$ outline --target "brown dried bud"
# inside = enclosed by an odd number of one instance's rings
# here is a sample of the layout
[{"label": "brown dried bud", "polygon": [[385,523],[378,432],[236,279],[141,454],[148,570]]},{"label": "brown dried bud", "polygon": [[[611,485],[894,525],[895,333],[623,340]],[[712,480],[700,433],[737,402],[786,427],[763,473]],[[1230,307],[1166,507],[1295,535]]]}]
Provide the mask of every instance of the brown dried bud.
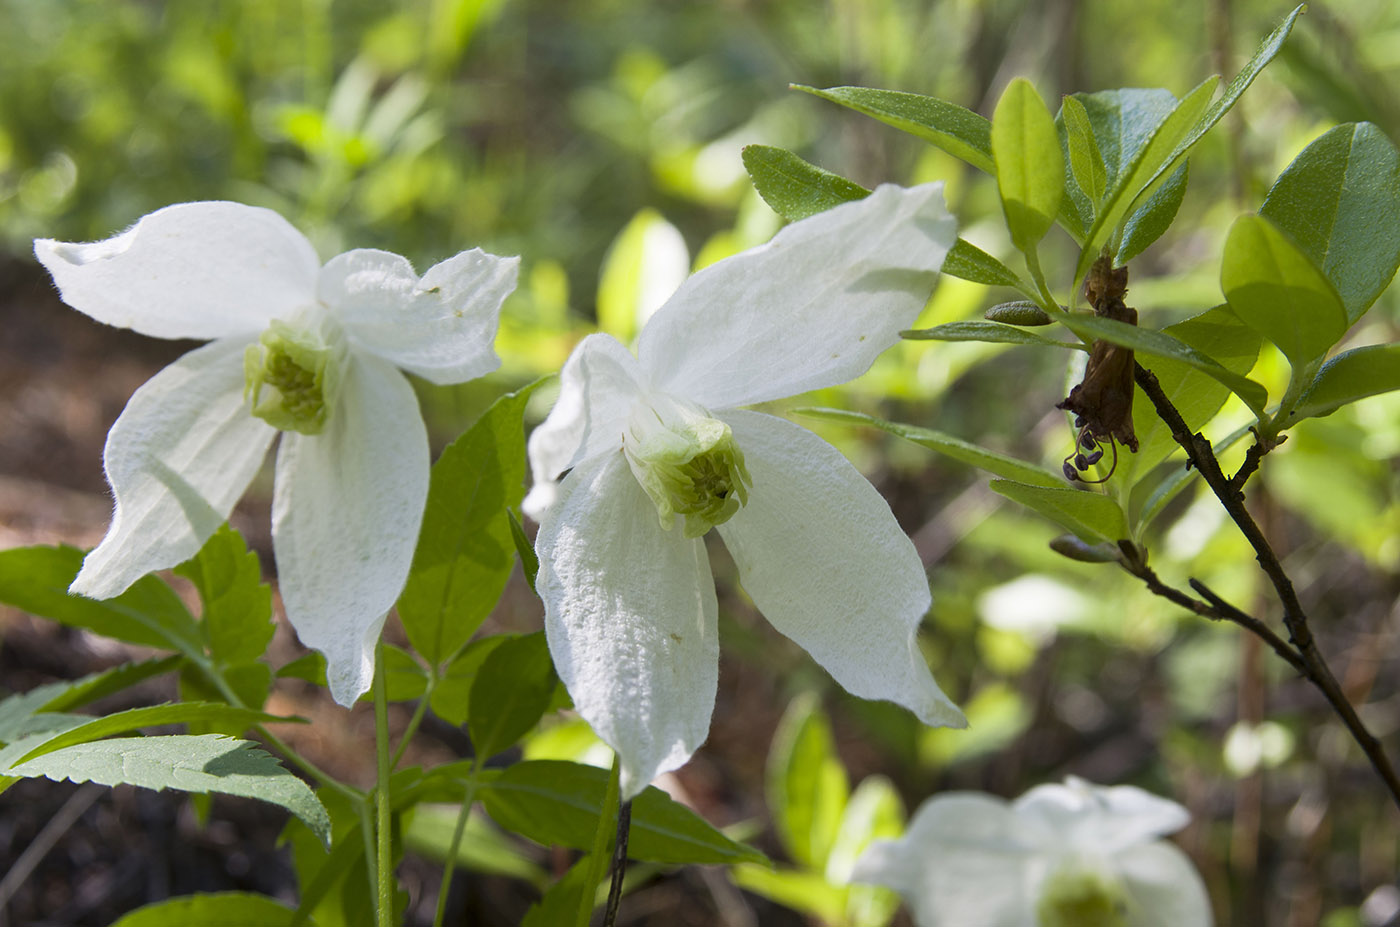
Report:
[{"label": "brown dried bud", "polygon": [[[1075,426],[1097,439],[1115,439],[1134,452],[1138,450],[1132,419],[1135,362],[1133,350],[1098,339],[1092,347],[1084,378],[1057,407],[1076,414]],[[1113,268],[1111,258],[1105,255],[1096,260],[1085,281],[1084,294],[1099,316],[1137,325],[1137,312],[1124,304],[1123,298],[1126,293],[1127,268]]]}]

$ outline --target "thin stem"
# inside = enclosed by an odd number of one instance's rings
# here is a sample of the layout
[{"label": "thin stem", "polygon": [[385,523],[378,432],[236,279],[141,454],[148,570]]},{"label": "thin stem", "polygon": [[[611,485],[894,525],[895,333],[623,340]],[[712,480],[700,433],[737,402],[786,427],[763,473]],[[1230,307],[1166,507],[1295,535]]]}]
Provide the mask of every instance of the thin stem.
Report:
[{"label": "thin stem", "polygon": [[398,746],[391,759],[391,768],[397,768],[411,740],[416,733],[423,719],[430,704],[430,700],[438,680],[435,667],[433,672],[430,676],[427,686],[414,711],[402,735]]},{"label": "thin stem", "polygon": [[449,893],[460,847],[479,783],[479,758],[474,757],[466,783],[464,795],[458,815],[445,864],[440,886],[434,919],[432,927],[442,927],[444,920]]},{"label": "thin stem", "polygon": [[596,899],[596,888],[601,883],[608,861],[608,844],[613,835],[613,823],[618,812],[620,793],[620,759],[615,755],[592,847],[588,856],[580,863],[588,866],[580,898],[579,907],[575,921],[575,927],[588,927]]},{"label": "thin stem", "polygon": [[630,820],[632,803],[630,800],[621,804],[619,809],[616,836],[612,861],[612,878],[602,927],[614,927],[619,908],[627,859],[628,840],[630,832]]},{"label": "thin stem", "polygon": [[1304,611],[1291,582],[1280,561],[1245,505],[1243,495],[1223,473],[1208,440],[1201,433],[1192,433],[1151,372],[1136,363],[1135,379],[1177,441],[1254,550],[1259,564],[1270,581],[1283,608],[1283,618],[1293,648],[1300,658],[1303,673],[1319,690],[1343,722],[1389,790],[1396,805],[1400,808],[1400,779],[1380,743],[1364,724],[1337,682],[1314,640]]},{"label": "thin stem", "polygon": [[1041,268],[1036,247],[1032,245],[1023,251],[1027,267],[1038,290],[1043,308],[1049,311],[1058,311],[1059,307],[1048,287]]},{"label": "thin stem", "polygon": [[384,667],[385,661],[382,640],[376,649],[373,694],[376,733],[377,771],[377,909],[379,927],[393,927],[393,905],[390,783],[391,771],[387,708],[387,686]]}]

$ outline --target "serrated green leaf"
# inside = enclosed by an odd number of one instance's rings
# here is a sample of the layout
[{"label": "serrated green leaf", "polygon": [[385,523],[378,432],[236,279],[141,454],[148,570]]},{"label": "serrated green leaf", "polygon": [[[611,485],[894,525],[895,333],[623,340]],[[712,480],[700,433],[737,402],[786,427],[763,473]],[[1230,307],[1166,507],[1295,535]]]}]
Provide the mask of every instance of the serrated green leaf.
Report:
[{"label": "serrated green leaf", "polygon": [[801,85],[791,85],[795,88],[870,116],[896,128],[914,135],[990,174],[996,174],[991,151],[990,123],[983,117],[961,106],[935,98],[911,93],[859,87],[838,87],[822,89]]},{"label": "serrated green leaf", "polygon": [[175,568],[174,572],[191,580],[198,591],[202,604],[201,624],[210,654],[220,664],[246,663],[262,656],[274,633],[270,586],[261,582],[261,566],[256,553],[249,551],[242,537],[226,523],[213,534],[194,558]]},{"label": "serrated green leaf", "polygon": [[68,594],[67,589],[80,569],[84,553],[69,546],[16,548],[0,552],[0,601],[32,614],[130,643],[188,654],[203,655],[202,635],[196,622],[170,587],[153,576],[143,577],[119,596],[101,601]]},{"label": "serrated green leaf", "polygon": [[1164,234],[1174,220],[1185,195],[1189,177],[1189,162],[1184,162],[1165,181],[1127,220],[1115,263],[1120,266],[1137,256]]},{"label": "serrated green leaf", "polygon": [[1330,359],[1321,369],[1293,412],[1292,419],[1326,416],[1343,406],[1367,397],[1400,389],[1400,344],[1391,343],[1363,347],[1342,353]]},{"label": "serrated green leaf", "polygon": [[966,320],[939,325],[928,329],[903,331],[901,337],[908,340],[977,341],[989,343],[1025,344],[1059,347],[1076,350],[1088,350],[1087,346],[1080,343],[1061,341],[1019,326],[988,320]]},{"label": "serrated green leaf", "polygon": [[1033,86],[1026,79],[1016,78],[1006,89],[994,112],[991,130],[991,140],[999,191],[1012,241],[1022,252],[1033,248],[1048,231],[1059,211],[1064,189],[1064,162],[1053,118]]},{"label": "serrated green leaf", "polygon": [[996,258],[959,237],[946,256],[942,269],[943,273],[973,282],[991,286],[1004,286],[1025,289],[1026,285],[1019,277]]},{"label": "serrated green leaf", "polygon": [[1222,290],[1236,315],[1283,351],[1296,371],[1323,355],[1344,335],[1350,324],[1345,309],[1334,289],[1310,260],[1267,219],[1256,215],[1240,216],[1231,228],[1224,247],[1221,275]]},{"label": "serrated green leaf", "polygon": [[1036,511],[1071,531],[1089,543],[1114,542],[1127,537],[1126,520],[1122,509],[1114,499],[1098,493],[1066,488],[1051,488],[1001,480],[994,480],[989,484],[993,490]]},{"label": "serrated green leaf", "polygon": [[525,449],[523,411],[528,398],[541,381],[499,398],[472,428],[447,447],[433,467],[422,529],[407,583],[398,603],[399,617],[415,650],[432,664],[439,666],[465,644],[491,611],[504,588],[512,568],[515,548],[508,511],[519,504],[524,495]]},{"label": "serrated green leaf", "polygon": [[1310,144],[1279,176],[1258,212],[1285,234],[1336,289],[1351,323],[1360,318],[1390,282],[1400,264],[1400,155],[1384,133],[1370,123],[1339,125]]},{"label": "serrated green leaf", "polygon": [[849,796],[849,787],[844,768],[836,754],[829,725],[816,698],[810,694],[793,699],[774,734],[767,765],[766,786],[768,805],[778,836],[789,856],[802,865],[820,871],[824,870],[838,831]]},{"label": "serrated green leaf", "polygon": [[1242,399],[1259,418],[1264,418],[1264,407],[1268,399],[1267,392],[1262,385],[1232,371],[1188,345],[1166,333],[1128,324],[1116,320],[1079,313],[1061,313],[1054,317],[1085,340],[1101,339],[1130,348],[1142,354],[1177,360],[1200,371],[1222,383]]},{"label": "serrated green leaf", "polygon": [[1071,171],[1080,189],[1097,209],[1107,191],[1107,174],[1102,155],[1094,136],[1094,131],[1083,103],[1076,96],[1066,96],[1061,104]]},{"label": "serrated green leaf", "polygon": [[1053,472],[1034,464],[1001,454],[934,430],[887,421],[860,413],[834,409],[798,408],[795,413],[829,421],[873,426],[962,462],[978,467],[1003,478],[1048,487],[1059,487],[1063,485],[1062,477]]},{"label": "serrated green leaf", "polygon": [[0,701],[0,743],[15,739],[16,726],[25,719],[40,712],[64,712],[120,691],[158,675],[178,669],[182,663],[182,657],[174,656],[133,663],[127,663],[75,680],[50,683]]},{"label": "serrated green leaf", "polygon": [[[295,927],[296,911],[266,896],[237,892],[212,892],[156,902],[132,911],[113,923],[110,927]],[[316,927],[316,921],[303,919],[300,923],[309,927]]]},{"label": "serrated green leaf", "polygon": [[[608,771],[574,763],[541,760],[519,762],[509,767],[483,787],[481,795],[486,810],[501,827],[547,846],[558,845],[581,849],[591,848],[607,785]],[[654,787],[648,787],[633,800],[629,858],[664,863],[703,863],[766,862],[762,854],[723,835],[690,811]]]},{"label": "serrated green leaf", "polygon": [[128,784],[159,791],[168,788],[197,793],[213,792],[257,799],[283,807],[301,819],[324,843],[329,840],[330,826],[326,811],[307,785],[250,742],[213,734],[118,738],[68,746],[9,767],[3,775],[28,778],[45,777],[58,781],[95,782],[104,785]]},{"label": "serrated green leaf", "polygon": [[482,665],[490,654],[497,648],[516,636],[505,634],[496,634],[473,641],[442,671],[439,680],[430,697],[430,706],[437,716],[457,726],[463,725],[467,721],[472,688]]},{"label": "serrated green leaf", "polygon": [[492,650],[482,663],[471,689],[467,724],[477,755],[484,758],[493,756],[508,748],[535,726],[548,708],[558,682],[543,631],[508,640]]},{"label": "serrated green leaf", "polygon": [[844,203],[864,198],[870,191],[861,185],[811,164],[788,150],[764,145],[750,145],[743,148],[741,155],[744,166],[761,197],[777,213],[790,221],[797,221]]}]

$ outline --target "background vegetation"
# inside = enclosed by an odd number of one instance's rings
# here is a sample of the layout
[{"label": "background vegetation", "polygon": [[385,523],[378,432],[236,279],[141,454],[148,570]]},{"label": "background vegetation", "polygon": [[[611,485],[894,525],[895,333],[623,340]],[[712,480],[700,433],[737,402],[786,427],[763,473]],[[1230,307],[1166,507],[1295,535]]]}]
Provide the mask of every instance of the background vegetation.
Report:
[{"label": "background vegetation", "polygon": [[[1288,7],[1259,0],[1045,0],[853,0],[650,4],[636,0],[324,0],[185,3],[148,0],[0,0],[0,339],[0,503],[5,543],[94,542],[104,523],[99,441],[126,397],[169,348],[97,330],[58,305],[29,255],[32,237],[97,240],[172,201],[227,198],[273,207],[311,235],[323,254],[373,245],[409,255],[420,269],[468,246],[523,256],[522,285],[504,313],[501,373],[483,384],[423,393],[439,441],[456,436],[496,394],[558,368],[575,340],[598,325],[627,339],[677,274],[768,238],[781,222],[754,194],[738,157],[743,144],[778,144],[864,184],[945,179],[965,237],[997,254],[995,186],[919,141],[786,86],[872,85],[940,96],[987,114],[1009,79],[1028,75],[1052,104],[1064,93],[1140,85],[1184,92],[1209,73],[1231,74]],[[845,698],[801,652],[776,637],[729,582],[720,598],[726,657],[712,739],[680,784],[713,822],[765,821],[763,766],[777,719],[792,698],[819,692],[852,782],[876,772],[891,777],[910,806],[935,791],[976,787],[1009,796],[1071,772],[1102,783],[1137,783],[1187,804],[1195,822],[1180,840],[1203,870],[1223,923],[1340,926],[1400,923],[1400,822],[1378,782],[1318,697],[1237,628],[1208,625],[1151,596],[1114,566],[1070,563],[1047,548],[1056,528],[1001,503],[982,475],[883,434],[812,422],[876,480],[927,562],[936,600],[925,638],[936,676],[970,715],[971,733],[922,730],[900,709]],[[1251,498],[1297,581],[1339,679],[1393,753],[1400,724],[1400,475],[1400,405],[1392,393],[1302,425],[1268,461]],[[1231,219],[1257,207],[1271,179],[1310,140],[1337,122],[1370,119],[1400,143],[1400,7],[1383,0],[1312,6],[1275,62],[1192,158],[1191,186],[1173,231],[1132,264],[1129,301],[1154,328],[1220,303],[1218,254]],[[1071,431],[1055,406],[1068,384],[1060,357],[1000,345],[903,345],[851,389],[798,402],[852,407],[1054,463],[1071,449]],[[1184,499],[1149,546],[1164,577],[1199,576],[1228,599],[1270,612],[1248,549],[1212,503]],[[50,644],[80,650],[70,661],[30,658],[20,617],[2,614],[4,688],[16,690],[102,659],[69,636]],[[670,885],[659,898],[699,897],[733,923],[801,921],[704,878]],[[950,278],[939,285],[925,322],[974,317],[1005,296]],[[47,901],[36,888],[23,909],[48,923],[97,923],[150,897],[119,896],[114,910]],[[16,788],[0,800],[0,861],[17,858],[34,834]],[[1391,291],[1348,344],[1394,340],[1400,317]],[[520,590],[494,619],[502,628],[535,628],[539,606]],[[1073,257],[1050,239],[1041,254],[1053,285],[1066,286]],[[263,502],[247,507],[248,534],[270,568]],[[1252,376],[1276,388],[1287,376],[1280,356],[1264,354]],[[487,888],[468,889],[508,913],[512,908]],[[445,753],[462,747],[453,731],[437,731]],[[56,519],[47,509],[72,503],[79,514]],[[782,857],[780,834],[756,838]]]}]

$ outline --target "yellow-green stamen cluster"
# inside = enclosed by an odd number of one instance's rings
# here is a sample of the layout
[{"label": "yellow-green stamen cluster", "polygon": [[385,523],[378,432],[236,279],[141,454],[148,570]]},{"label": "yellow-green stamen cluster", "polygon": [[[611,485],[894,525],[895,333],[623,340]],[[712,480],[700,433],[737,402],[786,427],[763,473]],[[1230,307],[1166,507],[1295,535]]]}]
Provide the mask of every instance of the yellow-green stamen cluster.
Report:
[{"label": "yellow-green stamen cluster", "polygon": [[661,410],[648,405],[635,413],[624,441],[624,451],[635,476],[656,506],[662,527],[669,531],[677,514],[683,517],[685,537],[696,538],[732,518],[747,501],[751,480],[741,452],[727,424],[674,403],[660,402]]},{"label": "yellow-green stamen cluster", "polygon": [[1072,868],[1061,870],[1046,880],[1037,909],[1038,927],[1126,927],[1127,917],[1122,891],[1111,879],[1093,869]]},{"label": "yellow-green stamen cluster", "polygon": [[251,400],[253,413],[278,429],[316,436],[324,430],[332,408],[339,379],[339,369],[332,349],[310,333],[292,327],[280,321],[273,321],[257,342],[247,348],[244,359],[245,379],[245,396]]}]

